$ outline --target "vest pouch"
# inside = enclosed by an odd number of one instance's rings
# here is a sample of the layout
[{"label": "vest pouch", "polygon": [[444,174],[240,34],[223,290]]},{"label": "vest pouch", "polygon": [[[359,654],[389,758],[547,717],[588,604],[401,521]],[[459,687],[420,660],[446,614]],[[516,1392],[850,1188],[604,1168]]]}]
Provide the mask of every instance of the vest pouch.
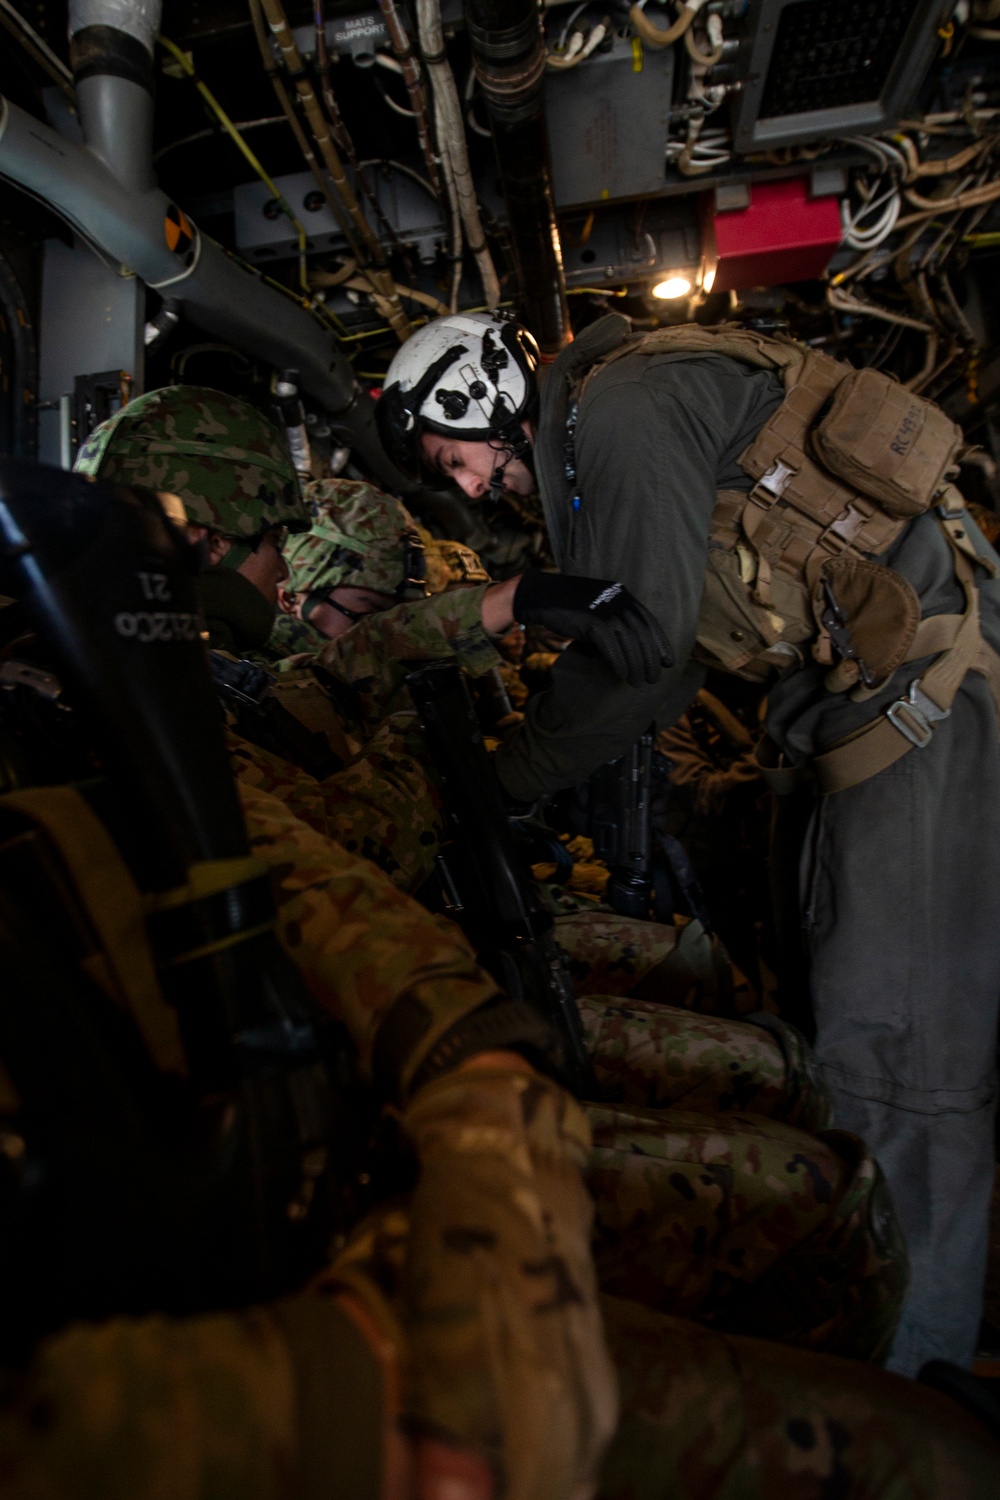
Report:
[{"label": "vest pouch", "polygon": [[829,471],[878,503],[891,518],[909,518],[928,510],[963,440],[963,433],[938,406],[905,388],[880,371],[865,369],[850,374],[839,384],[829,408],[811,436],[817,453]]},{"label": "vest pouch", "polygon": [[713,544],[710,548],[699,617],[697,641],[693,656],[698,662],[758,682],[765,682],[784,662],[766,658],[764,654],[782,642],[800,643],[816,633],[809,609],[809,596],[801,582],[788,575],[775,575],[772,585],[774,608],[767,608],[752,599],[753,578],[747,576],[749,549],[729,550]]},{"label": "vest pouch", "polygon": [[845,553],[825,563],[813,594],[813,609],[820,628],[829,603],[823,585],[826,580],[845,616],[851,643],[872,674],[876,686],[882,686],[904,661],[913,642],[921,615],[920,599],[909,582],[889,569],[849,553]]}]

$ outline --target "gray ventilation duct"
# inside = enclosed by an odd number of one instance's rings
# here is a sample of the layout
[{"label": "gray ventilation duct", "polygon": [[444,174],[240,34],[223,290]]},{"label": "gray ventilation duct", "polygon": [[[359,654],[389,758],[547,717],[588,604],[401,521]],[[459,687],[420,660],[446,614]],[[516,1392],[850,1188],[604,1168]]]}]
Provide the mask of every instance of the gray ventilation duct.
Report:
[{"label": "gray ventilation duct", "polygon": [[359,386],[335,339],[309,312],[267,285],[201,232],[157,186],[152,166],[153,50],[160,20],[161,0],[70,0],[71,55],[85,146],[75,145],[9,101],[0,99],[0,174],[30,192],[59,214],[97,253],[181,305],[186,315],[206,332],[278,368],[297,368],[302,388],[331,414],[336,428],[385,485],[401,494],[414,488],[387,460],[374,427],[374,402]]}]

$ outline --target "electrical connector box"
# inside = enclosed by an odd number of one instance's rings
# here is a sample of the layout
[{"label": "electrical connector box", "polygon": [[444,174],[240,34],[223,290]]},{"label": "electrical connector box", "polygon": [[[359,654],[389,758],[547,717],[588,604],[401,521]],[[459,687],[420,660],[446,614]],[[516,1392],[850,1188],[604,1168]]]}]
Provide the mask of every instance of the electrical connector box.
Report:
[{"label": "electrical connector box", "polygon": [[644,49],[638,39],[623,39],[614,33],[610,50],[596,52],[579,65],[564,72],[550,71],[544,76],[545,110],[554,199],[557,209],[661,193],[665,178],[665,157],[673,79],[673,50],[659,51]]},{"label": "electrical connector box", "polygon": [[841,217],[838,197],[809,197],[809,179],[796,178],[750,185],[750,206],[730,212],[717,212],[714,193],[704,195],[702,202],[706,265],[715,268],[714,291],[728,291],[816,278],[824,272],[841,239]]}]

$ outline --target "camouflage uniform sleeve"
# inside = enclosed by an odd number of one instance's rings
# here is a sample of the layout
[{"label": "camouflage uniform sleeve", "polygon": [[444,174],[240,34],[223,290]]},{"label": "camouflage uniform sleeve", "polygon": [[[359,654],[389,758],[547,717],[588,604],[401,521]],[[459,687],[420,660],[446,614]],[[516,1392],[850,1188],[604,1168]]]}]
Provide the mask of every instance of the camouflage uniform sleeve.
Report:
[{"label": "camouflage uniform sleeve", "polygon": [[333,844],[302,822],[282,799],[239,781],[238,787],[254,853],[270,866],[278,913],[278,935],[319,1003],[346,1026],[358,1048],[363,1066],[371,1072],[376,1044],[384,1048],[391,1032],[394,1078],[387,1081],[403,1095],[437,1042],[460,1020],[496,996],[497,985],[478,965],[473,951],[458,928],[442,917],[435,917],[397,889],[370,862]]},{"label": "camouflage uniform sleeve", "polygon": [[292,1492],[302,1500],[340,1500],[379,1493],[382,1392],[378,1368],[350,1320],[328,1300],[305,1293],[270,1308],[178,1319],[159,1316],[76,1325],[44,1341],[27,1373],[9,1377],[0,1407],[0,1468],[6,1500],[199,1500],[209,1495],[241,1496],[241,1500],[281,1500]]},{"label": "camouflage uniform sleeve", "polygon": [[342,636],[327,643],[315,659],[318,665],[340,680],[350,683],[365,699],[370,713],[380,713],[415,661],[454,660],[473,676],[482,676],[502,661],[491,639],[482,626],[482,601],[489,583],[469,588],[460,588],[414,602],[399,605],[388,611],[367,617]]},{"label": "camouflage uniform sleeve", "polygon": [[290,811],[317,832],[376,864],[402,890],[415,891],[431,873],[441,836],[441,800],[437,780],[425,764],[425,746],[413,708],[395,713],[383,721],[360,753],[338,771],[319,781],[280,757],[230,733],[229,743],[234,773],[242,784],[256,787],[280,797]]}]

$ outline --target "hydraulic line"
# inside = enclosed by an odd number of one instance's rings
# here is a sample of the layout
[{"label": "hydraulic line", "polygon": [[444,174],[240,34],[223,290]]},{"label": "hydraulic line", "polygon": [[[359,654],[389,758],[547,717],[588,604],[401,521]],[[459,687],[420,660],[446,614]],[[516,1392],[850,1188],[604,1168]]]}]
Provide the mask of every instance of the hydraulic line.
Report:
[{"label": "hydraulic line", "polygon": [[451,155],[443,142],[440,148],[441,171],[445,187],[445,196],[449,218],[451,279],[449,295],[449,311],[457,312],[463,266],[463,242],[462,221]]},{"label": "hydraulic line", "polygon": [[484,299],[489,308],[495,307],[500,299],[499,280],[485,239],[469,163],[462,110],[453,74],[445,51],[440,0],[417,0],[417,16],[421,53],[430,75],[435,104],[438,142],[443,155],[446,150],[451,163],[458,203],[469,247],[475,257],[483,287]]},{"label": "hydraulic line", "polygon": [[[712,48],[707,54],[701,51],[696,41],[693,27],[689,26],[684,34],[685,47],[693,62],[706,70],[712,68],[721,61],[725,49],[722,37],[721,19],[717,16],[709,16],[709,22],[715,25],[709,29],[709,40]],[[712,35],[712,29],[716,30],[716,36]]]},{"label": "hydraulic line", "polygon": [[266,28],[259,0],[250,0],[250,12],[264,68],[298,146],[330,210],[345,236],[351,253],[359,263],[365,259],[356,239],[352,225],[342,201],[332,188],[312,148],[295,111],[268,43]]},{"label": "hydraulic line", "polygon": [[539,13],[533,0],[465,0],[465,11],[474,67],[481,87],[493,133],[502,190],[505,201],[525,323],[538,341],[544,359],[554,358],[571,336],[561,249],[547,164],[547,147],[543,114],[542,87],[546,58]]},{"label": "hydraulic line", "polygon": [[396,0],[379,0],[379,5],[395,58],[399,63],[414,113],[416,127],[429,181],[439,202],[442,198],[443,190],[439,167],[431,142],[426,102],[418,64]]},{"label": "hydraulic line", "polygon": [[296,232],[298,244],[299,284],[308,296],[309,286],[306,270],[307,235],[303,226],[281,192],[214,95],[198,74],[189,56],[161,33],[158,41],[175,60],[186,75],[194,82],[201,97],[252,168],[272,194],[279,207],[289,220]]},{"label": "hydraulic line", "polygon": [[368,224],[346,175],[315,91],[305,72],[304,66],[280,0],[261,0],[264,14],[278,45],[286,69],[294,86],[326,168],[356,230],[359,241],[369,252],[363,269],[372,286],[373,295],[383,300],[387,320],[402,343],[412,332],[409,320],[395,291],[384,250]]},{"label": "hydraulic line", "polygon": [[670,46],[682,37],[689,28],[705,0],[690,0],[681,9],[678,19],[666,30],[661,29],[654,25],[645,15],[641,5],[637,3],[630,6],[629,19],[636,32],[647,45],[654,48],[664,48]]},{"label": "hydraulic line", "polygon": [[354,177],[354,181],[369,205],[381,231],[406,262],[408,271],[412,272],[406,250],[382,209],[377,196],[369,186],[364,174],[359,170],[358,158],[352,140],[340,111],[329,75],[329,63],[322,0],[316,0],[314,7],[314,26],[316,49],[316,69],[320,82],[323,101],[337,147],[346,159]]},{"label": "hydraulic line", "polygon": [[833,308],[854,314],[872,317],[927,334],[937,331],[930,324],[889,310],[878,305],[867,302],[831,285],[827,291],[827,302]]},{"label": "hydraulic line", "polygon": [[[356,266],[349,262],[339,270],[334,272],[319,271],[312,274],[311,283],[314,288],[331,288],[342,286],[352,290],[370,292],[370,284],[362,277],[358,275]],[[394,288],[400,297],[412,300],[429,309],[437,316],[446,315],[450,310],[448,306],[433,296],[420,290],[396,283]]]}]

